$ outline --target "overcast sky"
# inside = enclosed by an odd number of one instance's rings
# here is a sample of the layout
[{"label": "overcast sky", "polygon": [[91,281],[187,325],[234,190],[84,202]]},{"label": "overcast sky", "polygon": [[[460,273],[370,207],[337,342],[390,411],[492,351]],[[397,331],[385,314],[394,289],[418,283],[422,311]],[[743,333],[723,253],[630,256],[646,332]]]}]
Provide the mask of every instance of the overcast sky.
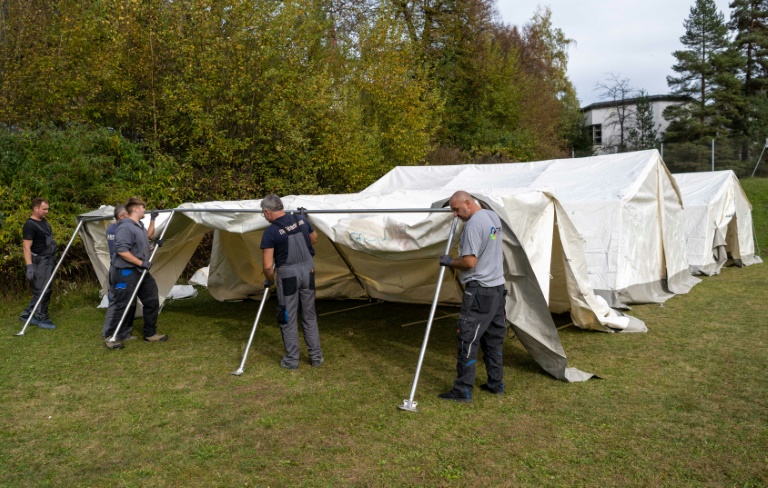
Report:
[{"label": "overcast sky", "polygon": [[[684,33],[683,21],[688,18],[693,0],[497,0],[497,8],[505,23],[521,26],[530,20],[538,5],[551,7],[553,26],[562,30],[567,37],[577,42],[569,51],[568,75],[575,87],[582,106],[601,100],[599,90],[594,90],[595,84],[606,81],[609,72],[630,80],[630,86],[637,89],[645,89],[650,95],[669,94],[665,76],[674,74],[671,68],[675,61],[672,52],[683,48],[679,40]],[[730,17],[729,0],[714,0],[727,22]]]}]

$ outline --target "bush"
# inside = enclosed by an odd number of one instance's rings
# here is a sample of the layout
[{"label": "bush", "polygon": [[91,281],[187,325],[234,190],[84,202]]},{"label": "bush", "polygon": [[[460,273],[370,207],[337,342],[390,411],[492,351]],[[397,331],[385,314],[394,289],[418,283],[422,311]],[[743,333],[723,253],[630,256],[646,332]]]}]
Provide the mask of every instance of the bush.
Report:
[{"label": "bush", "polygon": [[[33,198],[41,196],[49,200],[51,208],[48,218],[61,251],[77,228],[75,216],[103,205],[124,202],[131,195],[141,195],[151,207],[164,208],[176,206],[188,196],[178,189],[186,188],[183,170],[173,160],[127,140],[114,130],[104,128],[96,129],[79,125],[72,125],[65,128],[43,127],[36,130],[15,130],[6,128],[0,131],[0,284],[0,290],[14,290],[23,285],[22,227],[30,213],[30,204]],[[83,246],[73,245],[68,258],[59,270],[59,277],[77,279],[92,276],[91,267]]]}]

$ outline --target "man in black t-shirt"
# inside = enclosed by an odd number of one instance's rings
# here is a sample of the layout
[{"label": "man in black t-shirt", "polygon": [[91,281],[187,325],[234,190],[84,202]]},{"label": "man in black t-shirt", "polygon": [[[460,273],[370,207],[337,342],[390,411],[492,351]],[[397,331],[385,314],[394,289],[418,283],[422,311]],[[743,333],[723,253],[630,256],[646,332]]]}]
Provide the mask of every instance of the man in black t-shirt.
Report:
[{"label": "man in black t-shirt", "polygon": [[55,265],[55,259],[56,243],[52,235],[52,230],[46,219],[49,209],[49,202],[43,198],[35,198],[32,202],[32,212],[22,229],[23,239],[22,243],[24,259],[26,264],[26,278],[30,283],[33,297],[19,318],[26,323],[39,299],[40,303],[29,323],[44,329],[52,330],[57,327],[51,322],[48,311],[52,291],[52,287],[48,288],[43,296],[43,290],[52,276]]},{"label": "man in black t-shirt", "polygon": [[285,213],[282,201],[277,195],[272,194],[265,197],[261,202],[262,214],[271,225],[263,233],[261,244],[264,272],[266,278],[265,287],[271,286],[277,277],[278,317],[286,352],[280,363],[285,369],[298,369],[300,347],[298,335],[298,314],[301,310],[303,335],[307,345],[311,366],[316,368],[324,363],[321,347],[315,305],[315,280],[313,259],[314,253],[313,246],[317,239],[317,235],[305,215],[289,215]]}]

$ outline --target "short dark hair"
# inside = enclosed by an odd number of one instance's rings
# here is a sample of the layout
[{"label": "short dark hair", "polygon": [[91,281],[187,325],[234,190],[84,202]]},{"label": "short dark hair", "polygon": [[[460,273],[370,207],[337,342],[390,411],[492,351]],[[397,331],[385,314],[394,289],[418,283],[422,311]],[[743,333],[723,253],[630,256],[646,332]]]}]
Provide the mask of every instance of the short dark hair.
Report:
[{"label": "short dark hair", "polygon": [[117,204],[114,209],[114,216],[115,220],[118,220],[121,214],[126,213],[126,208],[124,204]]},{"label": "short dark hair", "polygon": [[142,206],[146,207],[146,202],[140,198],[138,197],[132,197],[126,202],[125,207],[126,210],[129,215],[131,214],[134,207],[138,206]]},{"label": "short dark hair", "polygon": [[278,211],[284,209],[283,204],[280,198],[275,194],[269,194],[263,198],[260,204],[262,210]]},{"label": "short dark hair", "polygon": [[38,207],[44,203],[49,204],[49,203],[46,198],[38,197],[32,200],[31,208],[33,209],[37,207]]}]

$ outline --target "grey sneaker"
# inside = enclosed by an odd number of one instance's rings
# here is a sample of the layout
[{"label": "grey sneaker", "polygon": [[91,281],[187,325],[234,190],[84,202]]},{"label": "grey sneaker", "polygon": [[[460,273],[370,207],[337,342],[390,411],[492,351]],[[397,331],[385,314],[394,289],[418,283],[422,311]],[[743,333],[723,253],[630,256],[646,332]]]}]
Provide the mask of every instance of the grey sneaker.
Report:
[{"label": "grey sneaker", "polygon": [[46,320],[44,321],[40,321],[37,325],[39,328],[44,329],[53,330],[57,328],[50,320]]},{"label": "grey sneaker", "polygon": [[120,342],[112,342],[108,339],[105,339],[104,342],[105,347],[112,350],[115,349],[123,349],[124,345]]},{"label": "grey sneaker", "polygon": [[168,335],[155,334],[153,335],[148,337],[144,337],[144,341],[153,342],[163,342],[168,340]]},{"label": "grey sneaker", "polygon": [[324,362],[324,358],[320,357],[322,358],[316,359],[312,359],[311,362],[311,367],[316,368],[316,367],[320,367]]}]

